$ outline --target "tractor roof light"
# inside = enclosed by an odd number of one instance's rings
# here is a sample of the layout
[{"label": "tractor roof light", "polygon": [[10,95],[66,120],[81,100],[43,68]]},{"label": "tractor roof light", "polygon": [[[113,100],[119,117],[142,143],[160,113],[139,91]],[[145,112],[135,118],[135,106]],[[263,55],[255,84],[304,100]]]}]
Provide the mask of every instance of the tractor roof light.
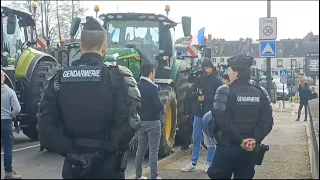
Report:
[{"label": "tractor roof light", "polygon": [[170,12],[170,7],[171,6],[167,5],[165,6],[165,10],[167,13]]},{"label": "tractor roof light", "polygon": [[99,12],[100,9],[98,5],[94,5],[94,10],[95,12]]},{"label": "tractor roof light", "polygon": [[37,9],[38,7],[38,2],[37,1],[33,1],[32,6],[33,9]]}]

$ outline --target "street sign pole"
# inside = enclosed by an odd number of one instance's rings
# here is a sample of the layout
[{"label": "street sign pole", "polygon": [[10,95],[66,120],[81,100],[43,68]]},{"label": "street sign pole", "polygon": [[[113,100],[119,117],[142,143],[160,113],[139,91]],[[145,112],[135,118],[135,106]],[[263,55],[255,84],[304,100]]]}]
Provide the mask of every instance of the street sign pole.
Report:
[{"label": "street sign pole", "polygon": [[290,91],[291,95],[290,100],[292,104],[293,89],[293,82],[294,84],[293,77],[294,77],[293,70],[293,60],[291,57],[291,76],[289,80],[290,80],[290,89],[291,93]]},{"label": "street sign pole", "polygon": [[285,85],[283,83],[283,94],[281,95],[283,95],[282,99],[283,103],[283,108],[285,108],[285,94],[284,93]]},{"label": "street sign pole", "polygon": [[[269,57],[267,57],[266,60],[267,69],[266,70],[267,75],[266,78],[267,83],[266,86],[268,94],[271,95],[271,80],[272,82],[271,77],[271,58]],[[267,17],[270,18],[271,16],[271,0],[267,0]]]},{"label": "street sign pole", "polygon": [[280,77],[281,75],[280,82],[280,83],[284,84],[283,85],[282,102],[283,100],[283,108],[285,108],[285,84],[287,84],[288,78],[288,74],[286,73],[289,73],[285,70],[286,71],[282,71],[284,70],[280,71]]}]

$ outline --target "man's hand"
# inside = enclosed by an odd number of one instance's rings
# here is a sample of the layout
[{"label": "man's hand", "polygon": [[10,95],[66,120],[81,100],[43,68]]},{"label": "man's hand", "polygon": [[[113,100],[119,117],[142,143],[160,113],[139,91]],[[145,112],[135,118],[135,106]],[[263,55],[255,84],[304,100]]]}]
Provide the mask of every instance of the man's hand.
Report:
[{"label": "man's hand", "polygon": [[94,153],[90,154],[79,155],[73,154],[68,154],[66,158],[69,163],[75,167],[79,167],[81,172],[80,173],[82,177],[86,177],[92,170],[93,168],[97,166],[102,159],[102,158],[99,153]]},{"label": "man's hand", "polygon": [[248,139],[244,139],[242,142],[241,146],[244,150],[249,151],[253,151],[256,146],[256,140],[251,138],[246,138]]}]

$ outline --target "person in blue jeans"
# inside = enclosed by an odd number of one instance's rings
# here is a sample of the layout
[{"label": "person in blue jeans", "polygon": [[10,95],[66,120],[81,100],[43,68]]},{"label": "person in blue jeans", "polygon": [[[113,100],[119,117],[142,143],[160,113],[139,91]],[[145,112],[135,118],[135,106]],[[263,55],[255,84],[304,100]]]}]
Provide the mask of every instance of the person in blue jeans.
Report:
[{"label": "person in blue jeans", "polygon": [[13,151],[12,151],[14,140],[13,132],[12,128],[12,121],[19,113],[21,109],[21,107],[17,97],[14,91],[4,83],[5,79],[4,73],[1,69],[1,138],[3,147],[4,155],[4,164],[5,174],[4,179],[21,179],[21,176],[14,172],[12,168],[12,159]]},{"label": "person in blue jeans", "polygon": [[[210,108],[213,102],[216,90],[222,85],[222,81],[217,76],[217,72],[213,70],[216,69],[215,68],[210,59],[205,59],[202,63],[202,67],[204,70],[204,75],[200,79],[199,85],[200,84],[198,89],[197,96],[195,99],[193,106],[193,112],[194,116],[193,125],[193,146],[191,158],[190,163],[186,167],[182,169],[183,172],[198,171],[196,166],[200,157],[201,143],[203,135],[202,118],[205,113],[211,110]],[[215,149],[214,145],[210,145],[207,150],[207,158],[206,167],[204,171],[206,172],[211,165],[214,155]]]}]

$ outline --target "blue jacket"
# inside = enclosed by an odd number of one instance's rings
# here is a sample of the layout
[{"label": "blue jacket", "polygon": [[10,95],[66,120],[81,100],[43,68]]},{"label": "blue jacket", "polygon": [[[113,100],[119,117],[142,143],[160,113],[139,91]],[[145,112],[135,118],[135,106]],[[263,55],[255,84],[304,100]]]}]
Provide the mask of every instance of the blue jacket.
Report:
[{"label": "blue jacket", "polygon": [[159,93],[157,85],[155,84],[149,79],[145,77],[141,77],[139,82],[138,85],[141,95],[141,107],[139,111],[138,111],[141,121],[153,121],[160,120],[160,113],[164,110],[164,106],[161,101],[159,95]]},{"label": "blue jacket", "polygon": [[299,93],[300,93],[300,103],[303,104],[308,104],[308,101],[311,100],[312,91],[311,90],[309,87],[304,87],[306,86],[302,87]]}]

